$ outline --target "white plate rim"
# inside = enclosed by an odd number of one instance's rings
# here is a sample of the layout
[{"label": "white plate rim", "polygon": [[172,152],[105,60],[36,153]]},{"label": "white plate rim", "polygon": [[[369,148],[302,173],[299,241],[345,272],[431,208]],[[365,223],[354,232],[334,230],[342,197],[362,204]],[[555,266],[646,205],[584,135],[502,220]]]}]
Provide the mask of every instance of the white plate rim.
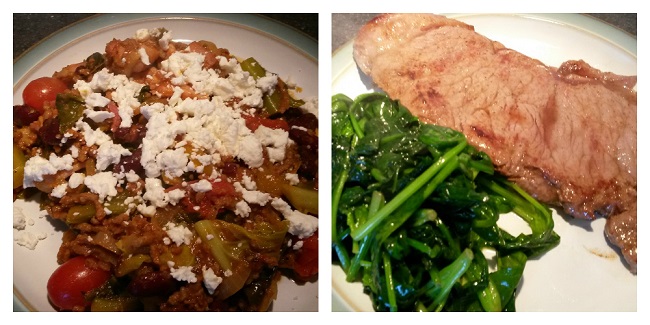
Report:
[{"label": "white plate rim", "polygon": [[[253,14],[229,14],[99,14],[80,21],[58,31],[39,42],[24,52],[14,61],[13,72],[14,92],[25,76],[38,67],[45,64],[61,50],[74,45],[80,39],[92,38],[94,34],[124,24],[129,24],[159,20],[177,20],[202,21],[228,25],[247,30],[274,39],[314,63],[318,64],[318,42],[300,31],[280,22],[264,16]],[[13,311],[35,311],[30,308],[26,298],[22,298],[17,288],[13,285]]]},{"label": "white plate rim", "polygon": [[[441,14],[450,18],[459,19],[480,16],[494,17],[501,16],[517,17],[519,18],[539,20],[562,25],[563,27],[572,28],[599,38],[627,53],[631,56],[637,59],[637,42],[636,37],[618,28],[596,18],[583,14],[553,13],[535,13],[528,14],[506,13],[502,14],[490,13],[458,14],[450,13],[448,14]],[[351,66],[355,66],[355,62],[352,58],[353,50],[353,40],[349,40],[332,53],[332,85],[336,84],[338,79],[342,77]],[[360,311],[355,302],[347,301],[343,298],[343,294],[337,291],[338,286],[333,277],[332,290],[332,311],[339,312]],[[338,266],[332,264],[333,268]]]}]

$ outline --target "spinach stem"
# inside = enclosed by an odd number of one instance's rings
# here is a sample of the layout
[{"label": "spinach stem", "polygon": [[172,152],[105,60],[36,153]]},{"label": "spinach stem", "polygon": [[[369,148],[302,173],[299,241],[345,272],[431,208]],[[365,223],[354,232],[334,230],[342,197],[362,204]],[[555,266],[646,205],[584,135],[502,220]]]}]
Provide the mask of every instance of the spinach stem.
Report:
[{"label": "spinach stem", "polygon": [[497,288],[493,280],[489,279],[488,282],[488,286],[482,290],[478,292],[478,297],[481,304],[484,310],[490,312],[497,312],[502,311],[501,297]]},{"label": "spinach stem", "polygon": [[[443,182],[453,171],[457,169],[459,165],[459,161],[456,156],[452,156],[451,158],[444,166],[425,186],[420,192],[415,194],[410,197],[391,215],[390,222],[386,222],[377,235],[378,239],[378,242],[382,242],[406,222],[415,211],[419,209],[424,200],[432,194],[439,184]],[[439,228],[442,223],[441,219],[435,218],[434,223],[435,221]],[[459,249],[454,249],[455,255],[461,254]]]},{"label": "spinach stem", "polygon": [[437,295],[432,303],[428,308],[428,310],[440,311],[453,286],[460,277],[466,272],[474,257],[473,252],[467,247],[456,260],[444,268],[440,272],[440,277],[441,285],[437,291]]},{"label": "spinach stem", "polygon": [[373,230],[386,218],[398,208],[410,197],[422,187],[441,170],[450,159],[457,156],[467,145],[467,141],[462,141],[454,147],[450,149],[432,165],[399,193],[366,222],[358,228],[352,231],[351,235],[354,240],[357,240],[368,235]]},{"label": "spinach stem", "polygon": [[[366,236],[360,240],[359,249],[356,255],[353,257],[349,267],[346,273],[346,281],[354,281],[357,277],[358,272],[361,266],[361,262],[364,260],[368,253],[371,246],[369,243],[371,240],[370,236]],[[372,216],[383,206],[385,202],[384,197],[382,193],[378,191],[373,191],[371,201],[369,206],[368,217]]]},{"label": "spinach stem", "polygon": [[395,312],[398,311],[396,295],[395,294],[395,290],[392,273],[392,267],[388,253],[384,251],[382,255],[383,257],[383,261],[385,274],[387,294],[388,296],[388,300],[391,312]]},{"label": "spinach stem", "polygon": [[346,182],[348,173],[347,171],[342,173],[338,178],[333,190],[332,205],[331,229],[332,237],[332,244],[336,252],[342,268],[345,270],[349,269],[350,259],[347,250],[344,246],[337,232],[337,217],[338,207],[345,183]]}]

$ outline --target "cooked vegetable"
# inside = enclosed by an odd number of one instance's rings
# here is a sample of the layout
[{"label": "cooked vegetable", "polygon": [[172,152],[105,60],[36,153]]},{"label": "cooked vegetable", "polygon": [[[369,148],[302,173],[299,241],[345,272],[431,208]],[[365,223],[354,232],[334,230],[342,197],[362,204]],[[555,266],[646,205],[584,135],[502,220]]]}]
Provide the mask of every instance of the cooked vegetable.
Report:
[{"label": "cooked vegetable", "polygon": [[89,74],[93,74],[99,71],[105,67],[106,65],[106,60],[103,54],[99,53],[100,52],[96,52],[92,54],[84,61],[84,64],[85,68],[89,70],[88,72]]},{"label": "cooked vegetable", "polygon": [[240,63],[242,70],[249,72],[250,75],[256,80],[262,77],[266,76],[266,69],[261,66],[257,60],[256,60],[252,57],[250,57]]},{"label": "cooked vegetable", "polygon": [[136,311],[141,308],[140,303],[138,299],[134,297],[112,297],[110,298],[98,297],[92,300],[91,307],[91,311],[96,312],[113,312],[132,311]]},{"label": "cooked vegetable", "polygon": [[312,189],[285,184],[281,186],[282,193],[295,208],[300,211],[304,213],[310,213],[318,216],[318,191]]},{"label": "cooked vegetable", "polygon": [[90,267],[86,265],[86,257],[82,256],[78,256],[70,259],[56,269],[49,278],[47,285],[48,298],[55,306],[61,310],[82,310],[92,302],[87,300],[83,295],[98,288],[108,281],[111,276],[110,272]]},{"label": "cooked vegetable", "polygon": [[[553,221],[550,210],[495,172],[490,157],[468,144],[463,134],[447,128],[421,123],[401,105],[381,93],[367,93],[353,99],[341,94],[332,97],[332,231],[333,259],[346,271],[347,281],[361,281],[376,311],[515,311],[514,292],[521,279],[527,259],[542,254],[559,244],[559,237],[553,230]],[[501,216],[512,211],[529,225],[532,232],[513,235],[502,229],[498,221]],[[485,251],[495,251],[496,267],[490,268]]]},{"label": "cooked vegetable", "polygon": [[15,143],[13,146],[13,188],[15,189],[23,185],[24,169],[25,164],[26,160],[25,156],[19,147]]},{"label": "cooked vegetable", "polygon": [[[290,107],[299,107],[305,104],[304,101],[294,99],[289,93],[287,85],[282,79],[278,78],[276,86],[272,92],[263,96],[263,104],[265,112],[271,115],[278,113],[282,113]],[[241,62],[241,68],[252,76],[256,80],[267,75],[266,69],[261,66],[258,61],[251,57]]]},{"label": "cooked vegetable", "polygon": [[85,104],[83,99],[79,96],[68,93],[63,93],[56,96],[56,107],[58,111],[59,129],[61,134],[65,133],[68,129],[72,128],[79,118],[83,117],[83,112],[85,108]]},{"label": "cooked vegetable", "polygon": [[115,274],[117,277],[121,277],[130,273],[138,269],[143,263],[147,262],[151,262],[151,256],[144,254],[137,254],[135,255],[131,255],[126,258],[122,261],[121,261],[116,269]]},{"label": "cooked vegetable", "polygon": [[95,205],[91,204],[87,204],[83,205],[77,205],[72,207],[68,210],[66,218],[66,222],[70,224],[78,224],[88,222],[91,218],[95,216],[96,212]]},{"label": "cooked vegetable", "polygon": [[202,220],[195,223],[194,227],[201,239],[208,247],[214,258],[225,274],[232,274],[224,277],[216,293],[217,299],[224,299],[231,296],[245,285],[251,271],[250,261],[259,254],[267,254],[271,258],[278,258],[277,254],[283,242],[288,229],[288,224],[284,221],[277,224],[272,224],[265,222],[257,223],[254,228],[248,229],[235,224],[220,220]]}]

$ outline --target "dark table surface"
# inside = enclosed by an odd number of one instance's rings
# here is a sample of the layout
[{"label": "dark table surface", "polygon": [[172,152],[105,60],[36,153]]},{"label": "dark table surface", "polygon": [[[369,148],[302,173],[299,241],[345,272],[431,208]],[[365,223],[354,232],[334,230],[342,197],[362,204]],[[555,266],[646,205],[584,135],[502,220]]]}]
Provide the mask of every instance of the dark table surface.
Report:
[{"label": "dark table surface", "polygon": [[[354,13],[336,14],[332,14],[332,52],[333,52],[350,40],[361,26],[372,18],[378,14],[374,13]],[[625,31],[635,37],[637,33],[637,13],[630,14],[620,13],[610,14],[605,12],[600,14],[586,14]]]},{"label": "dark table surface", "polygon": [[[78,14],[74,13],[58,14],[53,14],[41,13],[37,14],[21,13],[13,13],[14,61],[24,52],[41,41],[64,28],[73,24],[81,20],[92,18],[95,14]],[[300,31],[318,41],[318,14],[260,14],[292,27]]]}]

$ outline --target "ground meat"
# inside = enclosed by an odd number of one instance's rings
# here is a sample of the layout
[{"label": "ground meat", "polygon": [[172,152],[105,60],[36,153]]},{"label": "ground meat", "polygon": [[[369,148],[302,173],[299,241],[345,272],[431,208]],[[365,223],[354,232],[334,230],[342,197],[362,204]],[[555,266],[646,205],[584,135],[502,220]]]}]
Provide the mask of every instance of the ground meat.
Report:
[{"label": "ground meat", "polygon": [[84,193],[72,194],[68,194],[62,197],[58,202],[54,201],[51,201],[46,208],[48,212],[53,218],[65,221],[67,218],[67,213],[70,208],[74,206],[91,204],[94,205],[96,213],[95,220],[102,220],[106,215],[103,204],[99,200],[98,194],[86,192]]},{"label": "ground meat", "polygon": [[201,283],[191,283],[183,287],[169,297],[168,301],[161,305],[161,311],[174,311],[178,312],[183,311],[208,311],[209,307],[213,300],[213,298],[207,294]]}]

